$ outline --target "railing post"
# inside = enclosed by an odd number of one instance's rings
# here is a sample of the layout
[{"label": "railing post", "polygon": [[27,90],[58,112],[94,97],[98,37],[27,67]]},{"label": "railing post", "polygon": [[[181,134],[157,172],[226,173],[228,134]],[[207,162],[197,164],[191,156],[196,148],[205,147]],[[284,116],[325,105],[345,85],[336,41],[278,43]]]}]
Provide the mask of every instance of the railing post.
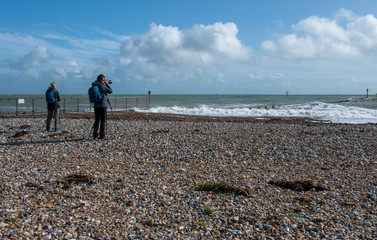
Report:
[{"label": "railing post", "polygon": [[147,109],[150,110],[150,100],[151,92],[149,89],[148,94],[148,102]]},{"label": "railing post", "polygon": [[32,98],[32,115],[34,115],[35,111],[35,100],[36,99]]},{"label": "railing post", "polygon": [[16,99],[16,116],[18,116],[18,99],[16,97],[15,101]]}]

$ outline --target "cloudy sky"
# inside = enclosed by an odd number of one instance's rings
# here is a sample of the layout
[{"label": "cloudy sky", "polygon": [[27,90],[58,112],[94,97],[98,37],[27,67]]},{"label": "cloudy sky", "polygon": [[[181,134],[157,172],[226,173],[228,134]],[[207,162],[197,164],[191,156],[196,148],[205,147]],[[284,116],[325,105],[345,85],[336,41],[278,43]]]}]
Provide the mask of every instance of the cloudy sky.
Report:
[{"label": "cloudy sky", "polygon": [[116,94],[143,94],[150,90],[156,94],[285,94],[286,90],[293,94],[364,94],[367,87],[372,94],[377,93],[377,1],[373,0],[273,0],[158,0],[117,1],[81,0],[11,0],[0,0],[0,78],[1,83],[0,94],[42,94],[53,80],[62,94],[86,94],[89,86],[101,72],[113,81],[113,88]]}]

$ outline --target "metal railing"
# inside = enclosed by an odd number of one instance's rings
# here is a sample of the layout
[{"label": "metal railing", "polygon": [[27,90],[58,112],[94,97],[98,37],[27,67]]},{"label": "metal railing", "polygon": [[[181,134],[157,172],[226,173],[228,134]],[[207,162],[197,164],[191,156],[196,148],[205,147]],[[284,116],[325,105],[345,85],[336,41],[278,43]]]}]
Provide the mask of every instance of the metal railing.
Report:
[{"label": "metal railing", "polygon": [[[47,113],[47,105],[46,101],[44,97],[27,97],[23,98],[19,97],[0,97],[0,115],[29,115],[42,114]],[[133,108],[144,109],[148,109],[149,101],[147,96],[134,96],[128,97],[109,97],[110,104],[113,110],[118,111],[124,110],[128,110]],[[93,112],[93,103],[89,103],[88,97],[63,97],[59,104],[63,112]]]}]

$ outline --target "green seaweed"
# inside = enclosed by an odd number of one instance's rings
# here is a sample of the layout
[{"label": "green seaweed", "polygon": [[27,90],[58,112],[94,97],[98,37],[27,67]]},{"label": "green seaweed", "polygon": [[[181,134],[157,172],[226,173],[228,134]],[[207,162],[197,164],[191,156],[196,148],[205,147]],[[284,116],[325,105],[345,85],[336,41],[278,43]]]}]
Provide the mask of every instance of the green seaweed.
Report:
[{"label": "green seaweed", "polygon": [[199,222],[198,225],[202,227],[205,227],[206,226],[206,222]]},{"label": "green seaweed", "polygon": [[212,207],[208,206],[204,206],[203,213],[206,215],[210,215],[214,213],[215,211]]}]

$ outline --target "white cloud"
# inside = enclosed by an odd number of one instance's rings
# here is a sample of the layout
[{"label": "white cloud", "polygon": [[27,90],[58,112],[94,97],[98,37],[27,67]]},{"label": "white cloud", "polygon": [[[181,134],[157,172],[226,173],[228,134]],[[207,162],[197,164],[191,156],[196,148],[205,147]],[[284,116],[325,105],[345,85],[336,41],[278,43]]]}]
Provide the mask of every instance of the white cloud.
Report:
[{"label": "white cloud", "polygon": [[308,18],[301,21],[297,25],[293,25],[293,29],[296,33],[301,34],[305,36],[309,36],[315,39],[325,39],[337,41],[342,41],[347,42],[348,38],[346,33],[344,29],[338,25],[335,21],[325,18],[321,18],[314,16]]},{"label": "white cloud", "polygon": [[8,32],[0,33],[0,67],[1,73],[10,76],[14,76],[13,79],[18,79],[22,76],[38,79],[44,78],[48,79],[75,81],[75,79],[87,78],[89,73],[93,74],[88,79],[96,76],[96,71],[104,71],[111,72],[114,67],[110,64],[115,64],[119,55],[119,51],[121,44],[120,40],[109,39],[109,36],[96,35],[98,38],[93,39],[75,38],[58,33],[52,33],[29,35]]},{"label": "white cloud", "polygon": [[285,74],[281,73],[276,73],[274,74],[269,76],[270,79],[277,79],[286,78]]},{"label": "white cloud", "polygon": [[31,52],[22,57],[18,58],[13,58],[6,61],[2,60],[0,66],[5,67],[7,67],[14,70],[18,70],[23,72],[27,72],[32,75],[36,75],[32,72],[39,70],[38,69],[42,64],[42,63],[47,61],[52,58],[52,54],[48,52],[46,47],[39,46],[39,47],[34,48]]},{"label": "white cloud", "polygon": [[14,34],[12,33],[7,32],[3,33],[0,33],[0,56],[3,58],[11,58],[15,56],[18,56],[23,55],[31,49],[37,48],[39,46],[45,46],[46,42],[41,39],[36,38],[29,35],[19,34],[18,33]]},{"label": "white cloud", "polygon": [[159,25],[152,23],[148,32],[142,34],[131,36],[124,40],[120,51],[119,65],[115,71],[117,76],[122,76],[123,81],[129,84],[144,86],[152,84],[160,89],[162,85],[163,90],[176,88],[180,91],[185,91],[187,87],[201,91],[205,88],[214,84],[221,85],[227,83],[226,70],[242,64],[247,63],[252,56],[252,52],[251,48],[244,46],[237,37],[238,29],[235,23],[217,23],[210,25],[194,25],[192,28],[181,30],[177,27]]},{"label": "white cloud", "polygon": [[357,18],[354,22],[349,23],[347,26],[348,31],[353,43],[366,54],[371,52],[376,55],[377,51],[377,19],[372,15],[368,15],[366,16]]},{"label": "white cloud", "polygon": [[272,74],[271,74],[267,76],[261,75],[263,74],[253,73],[249,73],[249,78],[254,79],[277,79],[286,78],[286,75],[283,73],[278,73],[280,72]]},{"label": "white cloud", "polygon": [[202,25],[195,25],[193,28],[181,31],[176,27],[151,24],[150,30],[145,34],[133,36],[123,42],[121,53],[124,58],[127,59],[127,65],[134,64],[147,64],[151,65],[155,64],[171,68],[190,68],[215,67],[226,64],[231,64],[248,60],[251,56],[252,52],[250,48],[243,46],[236,36],[238,32],[237,26],[233,23],[214,23],[216,24],[206,26]]},{"label": "white cloud", "polygon": [[[38,32],[33,35],[23,35],[16,33],[0,33],[0,69],[3,74],[14,75],[14,79],[21,75],[40,79],[44,78],[64,81],[73,83],[81,79],[87,78],[91,79],[99,73],[105,73],[111,77],[127,84],[153,83],[157,85],[161,84],[179,84],[183,82],[193,85],[193,81],[199,84],[226,83],[226,70],[238,65],[247,63],[252,56],[252,49],[242,44],[237,36],[238,30],[236,23],[219,23],[209,25],[196,24],[191,28],[182,30],[174,26],[165,26],[152,23],[147,33],[130,36],[117,36],[110,31],[104,30],[97,30],[98,33],[95,38],[87,38],[84,34],[79,37],[74,37],[55,32],[43,33]],[[13,50],[19,50],[16,54]]]},{"label": "white cloud", "polygon": [[240,60],[248,60],[250,56],[251,52],[249,48],[243,46],[241,42],[236,37],[238,30],[236,24],[232,23],[215,23],[215,24],[206,26],[202,25],[196,25],[191,29],[184,32],[184,46],[186,49],[190,49],[195,52],[204,52],[209,54],[207,55],[221,56],[229,59]]},{"label": "white cloud", "polygon": [[[363,57],[372,55],[375,56],[377,52],[377,19],[372,15],[368,15],[360,17],[354,16],[352,12],[342,9],[337,14],[335,19],[322,18],[315,16],[309,17],[292,26],[293,33],[286,35],[275,41],[268,40],[261,43],[261,48],[268,52],[285,57],[296,59],[306,59],[327,58],[331,59]],[[344,27],[338,22],[340,18],[344,19],[348,22]]]},{"label": "white cloud", "polygon": [[376,81],[375,77],[364,76],[360,77],[355,76],[351,76],[349,77],[352,82],[360,85],[368,86],[372,85],[372,86],[374,85]]},{"label": "white cloud", "polygon": [[58,68],[50,69],[48,72],[47,70],[48,75],[52,78],[51,79],[57,80],[62,79],[66,79],[68,75],[67,71],[64,68],[60,67],[56,67]]},{"label": "white cloud", "polygon": [[344,20],[350,22],[350,21],[354,21],[355,18],[357,18],[353,12],[349,10],[342,8],[340,10],[336,12],[334,16],[337,21],[341,21]]},{"label": "white cloud", "polygon": [[139,63],[145,62],[147,60],[155,63],[164,64],[175,64],[174,59],[177,57],[173,56],[180,53],[175,51],[180,48],[181,41],[181,37],[182,33],[175,27],[170,27],[172,26],[165,27],[161,25],[152,24],[150,31],[145,34],[135,36],[129,39],[124,41],[121,50],[122,55]]},{"label": "white cloud", "polygon": [[278,55],[282,55],[287,57],[296,58],[312,58],[316,57],[318,49],[316,44],[311,37],[298,37],[294,34],[289,34],[279,39],[276,43],[272,41],[266,41],[262,43],[262,47],[264,50],[269,51]]},{"label": "white cloud", "polygon": [[262,79],[263,77],[263,76],[256,73],[249,73],[249,77],[252,79]]}]

